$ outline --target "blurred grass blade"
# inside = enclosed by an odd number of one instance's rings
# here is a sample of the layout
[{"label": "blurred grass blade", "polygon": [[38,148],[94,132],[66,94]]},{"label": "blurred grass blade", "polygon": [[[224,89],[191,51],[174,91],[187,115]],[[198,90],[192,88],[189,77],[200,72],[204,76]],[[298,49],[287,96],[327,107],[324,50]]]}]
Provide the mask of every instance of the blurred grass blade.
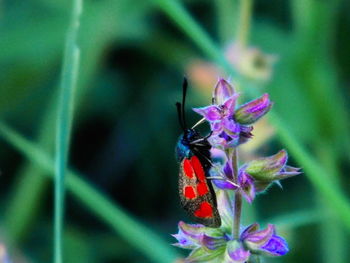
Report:
[{"label": "blurred grass blade", "polygon": [[82,10],[82,0],[74,0],[73,5],[71,24],[67,36],[63,65],[62,75],[61,79],[60,96],[58,106],[58,114],[56,130],[56,142],[55,165],[55,183],[54,218],[54,263],[63,263],[62,240],[62,232],[64,216],[63,217],[64,205],[64,198],[65,176],[68,157],[71,128],[73,113],[74,92],[76,88],[77,84],[79,60],[80,51],[77,45],[77,37],[79,26],[79,21]]},{"label": "blurred grass blade", "polygon": [[236,28],[235,30],[235,25],[237,22],[237,17],[238,15],[236,11],[237,5],[237,1],[227,0],[218,0],[213,4],[215,4],[217,12],[216,13],[216,18],[218,26],[218,30],[221,46],[224,46],[230,42],[235,34]]},{"label": "blurred grass blade", "polygon": [[206,54],[212,59],[218,62],[226,71],[230,71],[233,77],[236,75],[234,71],[233,73],[230,65],[223,55],[223,53],[217,48],[216,44],[212,41],[208,35],[193,19],[190,15],[178,1],[168,0],[152,0],[155,4],[159,6],[167,15],[171,17],[180,28],[186,32],[190,37],[203,51]]},{"label": "blurred grass blade", "polygon": [[331,180],[327,180],[328,177],[325,171],[319,163],[313,158],[308,153],[300,143],[298,143],[296,138],[290,133],[288,128],[284,125],[282,123],[278,116],[273,112],[269,112],[269,118],[276,128],[281,141],[286,145],[292,154],[292,156],[304,167],[302,167],[306,175],[318,191],[322,194],[331,209],[332,208],[340,217],[340,219],[348,229],[350,232],[350,210],[349,201],[338,186]]},{"label": "blurred grass blade", "polygon": [[[68,170],[66,184],[68,190],[77,197],[77,199],[113,229],[125,240],[136,249],[145,255],[152,262],[165,263],[174,262],[179,256],[171,246],[150,229],[144,226],[125,212],[118,206],[98,191],[86,182],[76,173]],[[53,160],[47,154],[42,151],[34,144],[25,139],[5,124],[0,121],[0,136],[12,145],[30,160],[51,175],[55,172]]]},{"label": "blurred grass blade", "polygon": [[310,210],[306,211],[301,211],[293,212],[288,214],[275,217],[271,219],[267,220],[262,224],[265,225],[271,223],[276,224],[278,227],[293,228],[301,227],[307,225],[316,223],[325,222],[329,219],[329,217],[324,215],[322,210],[308,211]]},{"label": "blurred grass blade", "polygon": [[251,21],[253,5],[253,0],[240,0],[240,4],[239,20],[236,40],[240,45],[245,46],[248,44],[249,38]]},{"label": "blurred grass blade", "polygon": [[[316,162],[301,144],[296,139],[279,116],[275,113],[269,113],[270,119],[272,121],[283,144],[287,147],[291,154],[303,168],[305,170],[305,174],[314,186],[327,200],[329,207],[335,211],[339,215],[341,220],[350,232],[350,205],[347,199],[340,189],[336,187],[333,183],[327,180],[327,173],[326,169],[323,169],[320,163]],[[221,54],[220,50],[208,36],[205,32],[188,13],[178,0],[153,0],[180,28],[211,58],[212,58],[226,70],[232,77],[237,76],[225,57]],[[251,89],[247,84],[245,92],[250,95],[254,95],[258,91]]]},{"label": "blurred grass blade", "polygon": [[[18,183],[13,186],[11,193],[4,215],[5,229],[10,242],[15,248],[21,242],[33,222],[35,217],[42,205],[41,199],[45,193],[45,189],[48,184],[49,180],[42,177],[43,170],[39,168],[30,161],[26,161],[19,169],[19,178]],[[53,138],[55,123],[55,119],[57,107],[57,89],[52,95],[47,104],[45,105],[47,109],[39,126],[39,132],[37,136],[37,142],[39,146],[52,154],[53,144]]]}]

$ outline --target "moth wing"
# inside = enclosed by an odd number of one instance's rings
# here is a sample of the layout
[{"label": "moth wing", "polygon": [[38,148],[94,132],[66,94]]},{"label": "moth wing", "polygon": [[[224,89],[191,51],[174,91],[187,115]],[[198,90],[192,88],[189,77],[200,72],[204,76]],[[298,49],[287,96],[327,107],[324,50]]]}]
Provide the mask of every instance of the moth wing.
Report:
[{"label": "moth wing", "polygon": [[188,214],[194,218],[196,222],[200,223],[208,227],[220,227],[221,221],[217,206],[215,192],[210,182],[206,178],[209,169],[205,170],[197,156],[194,155],[189,158],[185,158],[181,161],[179,177],[179,191],[181,204]]}]

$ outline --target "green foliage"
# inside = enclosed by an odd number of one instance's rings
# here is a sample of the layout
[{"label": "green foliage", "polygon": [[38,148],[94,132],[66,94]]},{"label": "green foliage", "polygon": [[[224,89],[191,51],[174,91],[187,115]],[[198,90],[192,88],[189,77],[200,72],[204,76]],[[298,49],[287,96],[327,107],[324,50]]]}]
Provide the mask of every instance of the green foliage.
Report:
[{"label": "green foliage", "polygon": [[[345,0],[329,1],[304,0],[271,2],[238,0],[198,1],[160,0],[144,1],[110,0],[97,1],[85,0],[79,28],[64,52],[64,45],[72,9],[71,1],[0,1],[0,80],[0,115],[14,130],[1,122],[0,182],[1,192],[0,240],[10,248],[10,254],[14,259],[18,255],[31,262],[50,262],[52,258],[53,221],[52,212],[52,184],[45,175],[54,176],[54,157],[61,156],[58,186],[62,192],[65,160],[69,154],[71,166],[82,173],[69,171],[66,180],[67,193],[63,234],[65,262],[172,262],[181,257],[170,244],[174,241],[169,234],[176,232],[176,222],[184,218],[177,195],[177,168],[173,153],[174,144],[179,133],[174,104],[180,98],[182,75],[187,75],[190,85],[188,108],[209,104],[205,100],[219,73],[201,72],[200,78],[205,79],[212,73],[213,83],[198,84],[196,72],[200,72],[194,61],[203,67],[205,61],[224,70],[224,75],[239,83],[238,88],[253,97],[269,92],[274,104],[269,122],[277,133],[265,143],[269,147],[257,150],[268,156],[284,146],[288,151],[295,165],[303,168],[304,174],[285,183],[283,193],[276,187],[269,188],[270,194],[259,197],[256,210],[248,206],[249,214],[262,222],[277,224],[277,229],[286,232],[286,238],[291,245],[291,252],[284,258],[270,262],[347,262],[350,221],[348,178],[350,140],[349,131],[349,109],[347,85],[350,68],[346,56],[350,51],[346,31],[349,27],[348,13],[350,6]],[[271,80],[264,82],[251,80],[241,75],[228,61],[223,51],[226,45],[237,36],[246,43],[278,56]],[[76,91],[74,95],[74,122],[72,126],[71,149],[67,148],[72,112],[61,112],[72,98],[67,97],[59,103],[60,88],[74,86],[69,78],[76,78]],[[54,155],[56,120],[58,113],[61,117],[57,128],[65,139],[57,138],[58,155]],[[75,44],[81,49],[79,70],[74,66],[76,50]],[[195,123],[194,114],[190,114],[189,123]],[[272,200],[275,204],[273,208],[266,207]],[[62,57],[67,63],[62,70]],[[63,83],[59,80],[63,69]],[[246,218],[242,224],[252,221]]]}]

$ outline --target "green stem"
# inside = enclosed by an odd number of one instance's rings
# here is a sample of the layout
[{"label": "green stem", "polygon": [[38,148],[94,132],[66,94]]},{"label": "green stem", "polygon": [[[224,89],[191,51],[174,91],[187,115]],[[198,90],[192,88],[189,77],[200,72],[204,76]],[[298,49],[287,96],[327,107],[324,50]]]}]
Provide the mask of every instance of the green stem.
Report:
[{"label": "green stem", "polygon": [[[233,236],[235,239],[239,239],[240,233],[240,223],[241,219],[242,203],[242,197],[240,192],[236,190],[235,194],[234,207],[234,212],[233,231]],[[234,183],[238,184],[238,157],[237,148],[234,148],[232,152],[231,159],[234,179]]]},{"label": "green stem", "polygon": [[54,263],[63,263],[62,238],[64,215],[64,208],[65,176],[67,167],[71,126],[73,115],[73,110],[74,94],[77,82],[80,51],[77,45],[77,37],[79,25],[79,21],[82,7],[82,0],[77,0],[73,2],[73,6],[71,22],[67,35],[61,80],[61,86],[58,110],[56,132],[55,174],[54,191]]},{"label": "green stem", "polygon": [[249,35],[251,22],[252,12],[253,1],[251,0],[240,0],[239,23],[238,21],[237,32],[237,41],[242,47],[246,46],[249,40]]},{"label": "green stem", "polygon": [[224,46],[231,41],[232,41],[233,37],[235,34],[235,29],[236,27],[233,21],[237,21],[238,19],[238,12],[236,12],[236,5],[235,1],[229,0],[217,0],[215,2],[217,13],[218,33],[220,40],[220,46]]}]

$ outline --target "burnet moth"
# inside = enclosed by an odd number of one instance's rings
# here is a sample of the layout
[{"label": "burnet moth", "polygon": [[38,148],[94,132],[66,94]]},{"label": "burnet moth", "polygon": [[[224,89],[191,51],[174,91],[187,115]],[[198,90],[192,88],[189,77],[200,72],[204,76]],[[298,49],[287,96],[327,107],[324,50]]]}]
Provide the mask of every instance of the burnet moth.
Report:
[{"label": "burnet moth", "polygon": [[212,185],[209,179],[209,171],[212,165],[210,153],[211,146],[207,139],[211,136],[202,137],[198,131],[194,129],[195,126],[191,128],[187,128],[185,117],[185,102],[188,83],[185,77],[184,79],[183,84],[183,94],[182,103],[176,103],[179,120],[183,132],[178,141],[176,147],[176,155],[180,165],[179,178],[179,193],[182,206],[196,222],[200,223],[208,227],[220,228],[221,220],[217,207],[216,196]]}]

